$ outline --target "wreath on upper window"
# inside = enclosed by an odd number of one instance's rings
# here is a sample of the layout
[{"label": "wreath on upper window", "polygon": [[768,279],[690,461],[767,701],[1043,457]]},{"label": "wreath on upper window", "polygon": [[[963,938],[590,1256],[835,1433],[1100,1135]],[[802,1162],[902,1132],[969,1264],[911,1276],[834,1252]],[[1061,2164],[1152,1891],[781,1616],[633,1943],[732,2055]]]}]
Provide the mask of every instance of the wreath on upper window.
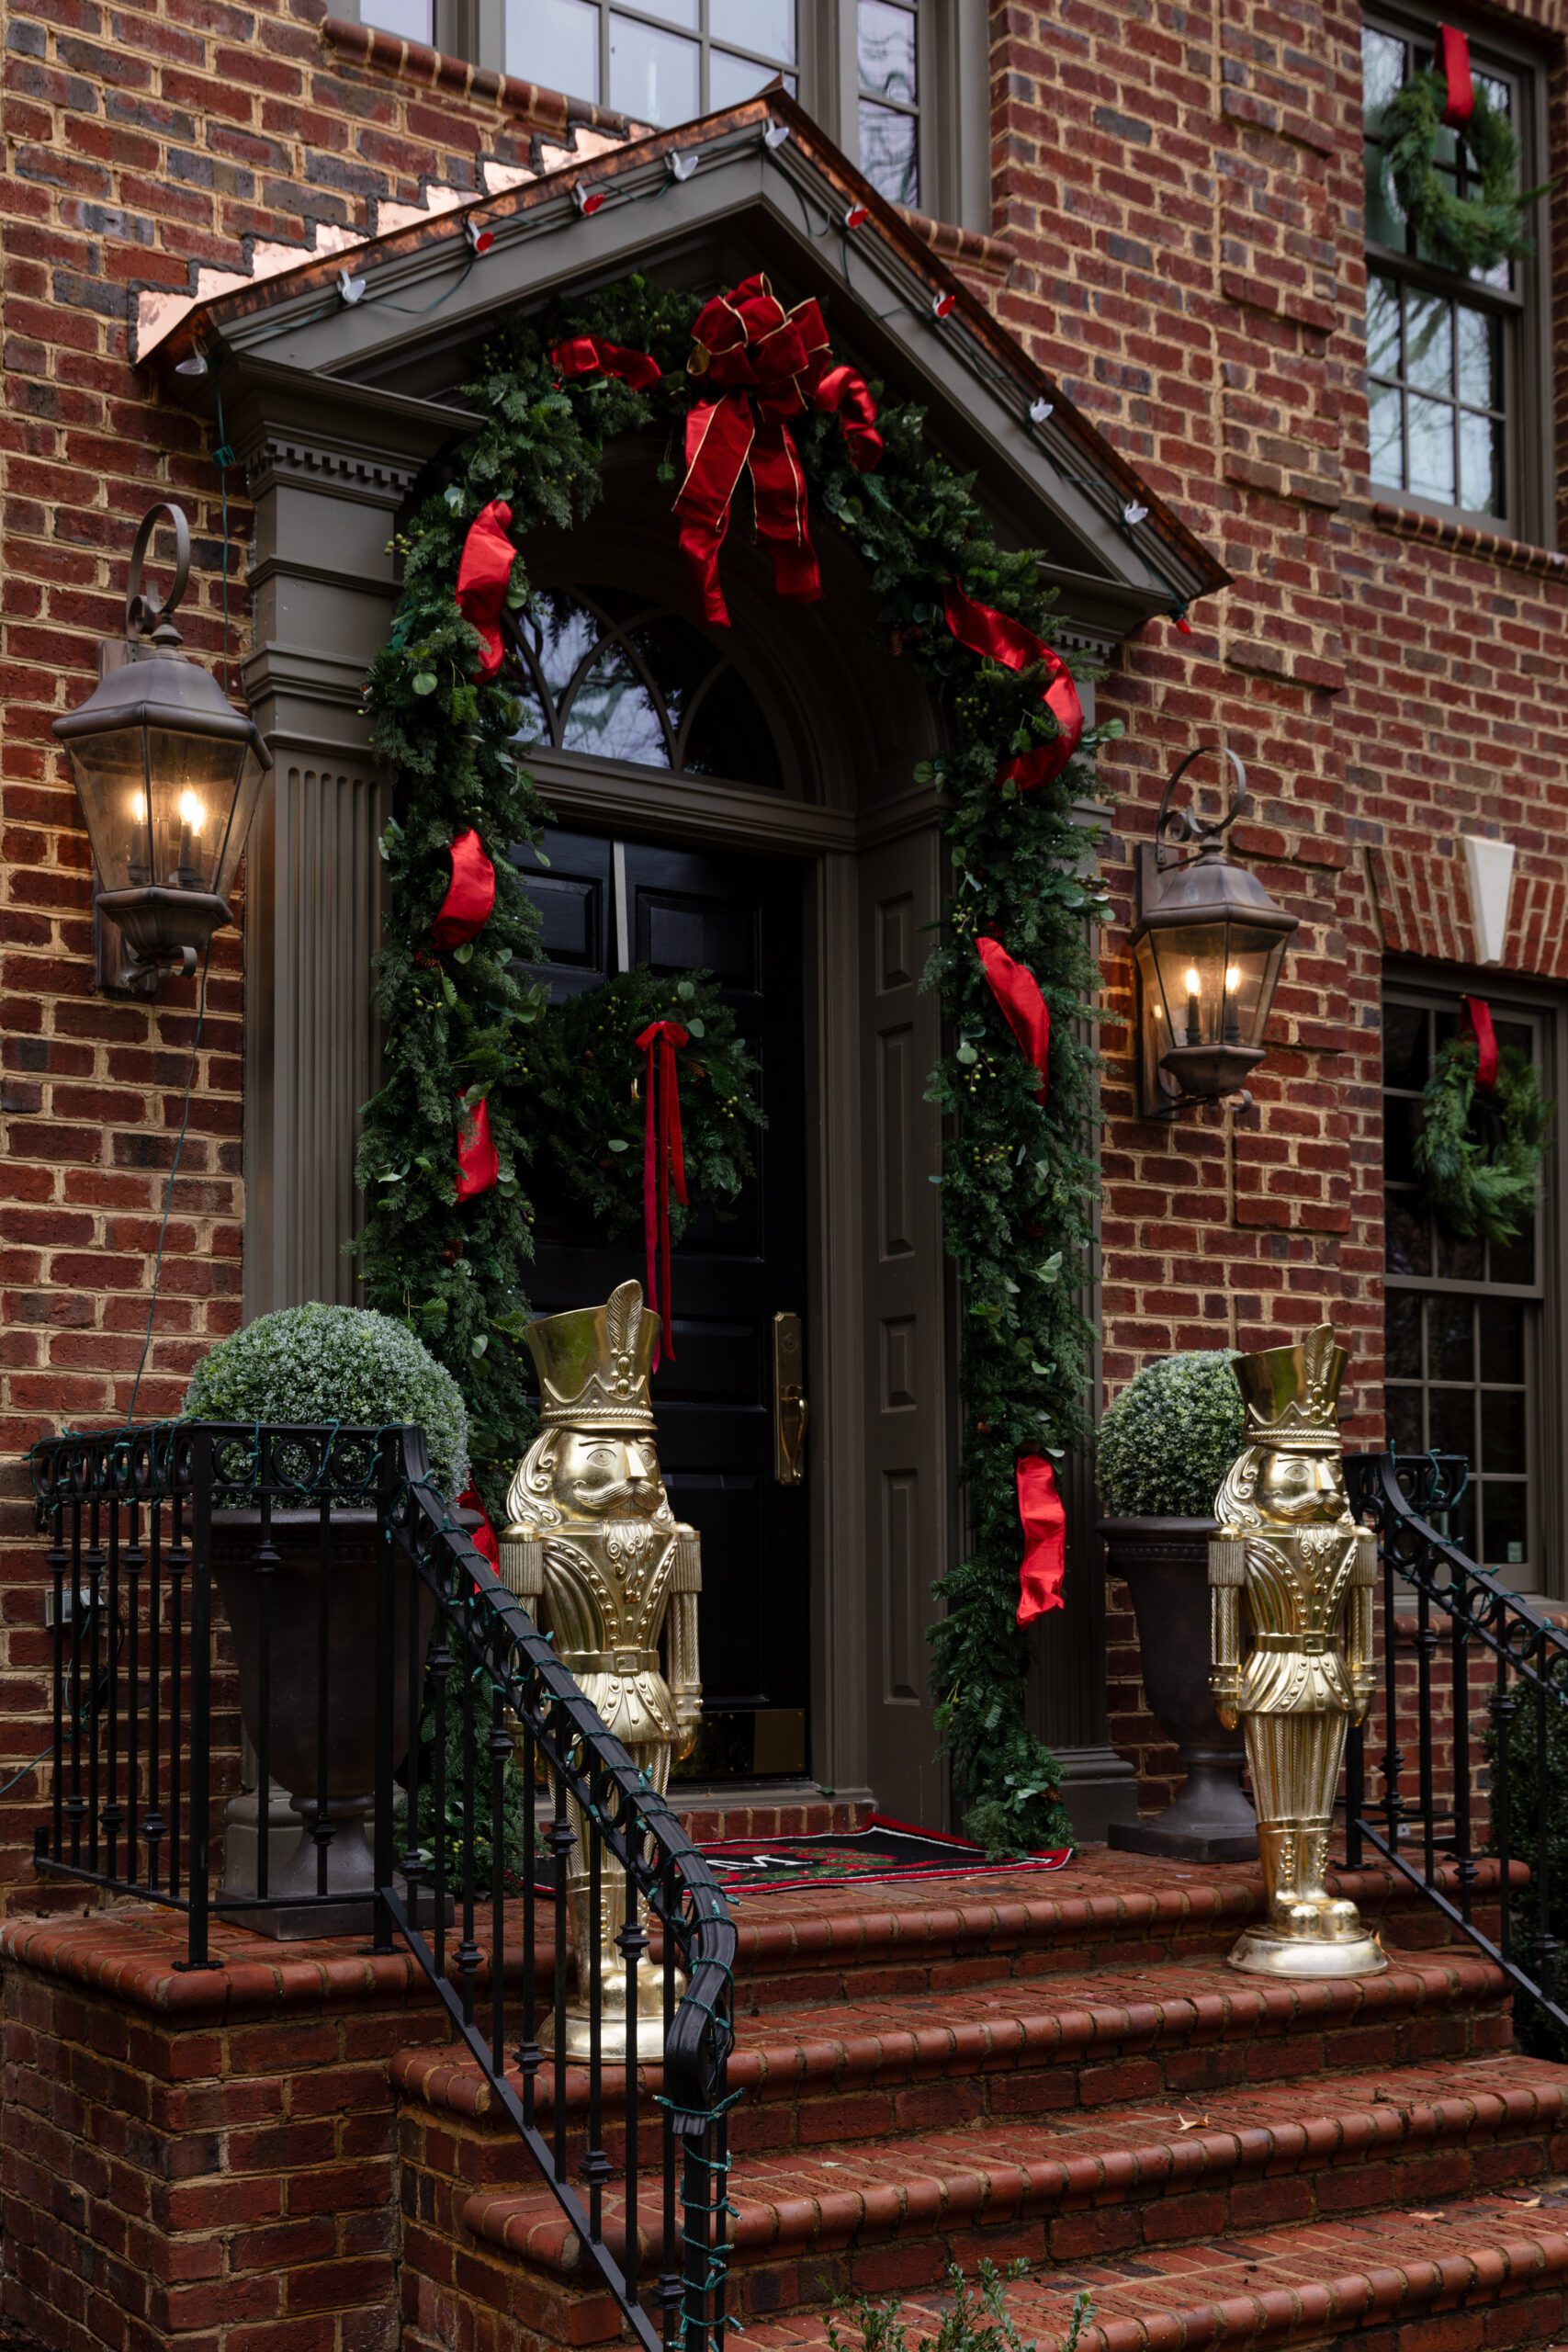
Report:
[{"label": "wreath on upper window", "polygon": [[1423,71],[1409,77],[1386,105],[1383,126],[1383,157],[1397,202],[1430,260],[1460,271],[1487,270],[1505,259],[1519,259],[1534,249],[1527,230],[1527,209],[1544,190],[1518,191],[1519,145],[1507,115],[1492,104],[1479,82],[1474,85],[1472,113],[1456,132],[1468,150],[1481,193],[1461,198],[1451,176],[1438,167],[1438,148],[1449,96],[1446,80],[1435,71]]},{"label": "wreath on upper window", "polygon": [[1439,1048],[1423,1094],[1416,1123],[1414,1159],[1430,1207],[1444,1230],[1460,1238],[1509,1243],[1539,1205],[1541,1169],[1548,1143],[1552,1109],[1529,1057],[1514,1046],[1501,1049],[1490,1091],[1483,1092],[1479,1085],[1480,1048],[1475,1038],[1461,1034]]},{"label": "wreath on upper window", "polygon": [[670,1201],[671,1238],[678,1243],[691,1217],[702,1210],[724,1217],[733,1214],[744,1184],[754,1172],[754,1136],[767,1123],[758,1095],[759,1068],[710,974],[658,975],[641,964],[547,1010],[527,1046],[519,1101],[533,1137],[536,1182],[548,1205],[589,1224],[608,1242],[641,1230],[644,1216],[647,1064],[637,1042],[655,1023],[674,1023],[686,1035],[674,1053],[687,1203]]}]

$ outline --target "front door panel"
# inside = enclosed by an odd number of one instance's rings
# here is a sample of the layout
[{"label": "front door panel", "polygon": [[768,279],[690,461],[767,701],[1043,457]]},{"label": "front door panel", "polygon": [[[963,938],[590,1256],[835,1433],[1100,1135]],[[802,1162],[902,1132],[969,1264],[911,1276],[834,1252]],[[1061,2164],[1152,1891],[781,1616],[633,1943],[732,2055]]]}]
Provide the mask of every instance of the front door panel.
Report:
[{"label": "front door panel", "polygon": [[[775,1477],[772,1326],[777,1312],[806,1312],[806,1181],[800,868],[783,864],[552,830],[544,842],[547,868],[524,852],[519,861],[546,927],[546,976],[557,996],[592,986],[638,961],[660,973],[711,972],[760,1063],[767,1129],[756,1139],[757,1173],[728,1221],[695,1216],[673,1257],[675,1356],[655,1375],[654,1398],[662,1463],[674,1508],[703,1534],[702,1656],[705,1721],[703,1744],[685,1771],[699,1778],[799,1773],[807,1769],[808,1623],[807,1485],[783,1487]],[[590,1232],[540,1223],[532,1292],[539,1313],[601,1301],[620,1280],[645,1275],[640,1236],[608,1246]]]}]

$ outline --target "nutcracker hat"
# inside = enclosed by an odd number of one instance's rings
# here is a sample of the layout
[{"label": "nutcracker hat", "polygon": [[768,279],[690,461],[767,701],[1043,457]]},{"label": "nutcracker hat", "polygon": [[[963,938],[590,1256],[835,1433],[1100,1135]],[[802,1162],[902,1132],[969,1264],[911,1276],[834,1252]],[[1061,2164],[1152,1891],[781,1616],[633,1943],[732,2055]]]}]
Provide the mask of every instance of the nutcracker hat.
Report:
[{"label": "nutcracker hat", "polygon": [[618,1286],[604,1306],[570,1311],[531,1321],[524,1335],[535,1361],[540,1383],[541,1421],[546,1427],[584,1423],[609,1430],[651,1431],[655,1426],[649,1387],[658,1321],[645,1312],[641,1284],[632,1280]]},{"label": "nutcracker hat", "polygon": [[1338,1394],[1348,1361],[1348,1351],[1337,1343],[1331,1326],[1324,1323],[1308,1333],[1299,1344],[1263,1351],[1236,1358],[1233,1368],[1247,1410],[1247,1442],[1298,1453],[1339,1453],[1341,1445],[1337,1419]]}]

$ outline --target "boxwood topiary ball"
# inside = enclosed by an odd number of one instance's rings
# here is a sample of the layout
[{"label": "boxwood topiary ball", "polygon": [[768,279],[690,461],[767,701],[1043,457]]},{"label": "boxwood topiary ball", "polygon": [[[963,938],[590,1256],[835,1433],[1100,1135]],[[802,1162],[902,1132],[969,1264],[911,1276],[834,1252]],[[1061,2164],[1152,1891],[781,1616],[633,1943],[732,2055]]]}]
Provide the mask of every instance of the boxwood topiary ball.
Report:
[{"label": "boxwood topiary ball", "polygon": [[1190,1351],[1156,1362],[1140,1371],[1106,1410],[1098,1437],[1098,1481],[1102,1510],[1108,1516],[1211,1518],[1219,1487],[1245,1441],[1245,1410],[1228,1351]]},{"label": "boxwood topiary ball", "polygon": [[461,1494],[470,1482],[468,1413],[455,1379],[400,1322],[374,1310],[314,1303],[265,1314],[214,1347],[198,1363],[185,1398],[185,1416],[211,1421],[343,1425],[373,1428],[409,1423],[424,1429],[433,1475],[449,1498]]}]

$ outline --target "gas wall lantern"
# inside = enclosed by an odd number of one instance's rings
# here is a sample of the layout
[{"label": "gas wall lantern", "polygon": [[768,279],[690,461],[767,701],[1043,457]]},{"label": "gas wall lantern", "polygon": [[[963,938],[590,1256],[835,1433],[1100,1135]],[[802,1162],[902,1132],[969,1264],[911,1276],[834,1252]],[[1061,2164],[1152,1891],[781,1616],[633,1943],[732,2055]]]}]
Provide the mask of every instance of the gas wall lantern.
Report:
[{"label": "gas wall lantern", "polygon": [[[183,653],[171,616],[186,586],[190,557],[189,524],[180,507],[161,502],[143,516],[132,551],[127,594],[125,639],[106,639],[99,649],[99,683],[83,705],[53,722],[53,731],[69,754],[96,864],[95,912],[118,925],[126,947],[123,967],[112,974],[100,944],[98,978],[101,985],[149,989],[161,967],[189,975],[214,932],[232,920],[228,897],[271,753],[251,718],[230,703],[210,672]],[[158,517],[166,516],[175,536],[174,577],[162,602],[143,592],[142,571]]]},{"label": "gas wall lantern", "polygon": [[1248,803],[1246,773],[1240,758],[1226,749],[1234,786],[1230,808],[1215,821],[1201,820],[1190,807],[1172,807],[1172,795],[1188,769],[1213,747],[1199,746],[1182,759],[1164,789],[1153,842],[1140,845],[1137,866],[1137,918],[1132,939],[1138,993],[1140,1109],[1145,1116],[1170,1117],[1189,1106],[1238,1094],[1265,1053],[1264,1035],[1287,944],[1299,921],[1280,908],[1253,874],[1227,860],[1224,837]]}]

